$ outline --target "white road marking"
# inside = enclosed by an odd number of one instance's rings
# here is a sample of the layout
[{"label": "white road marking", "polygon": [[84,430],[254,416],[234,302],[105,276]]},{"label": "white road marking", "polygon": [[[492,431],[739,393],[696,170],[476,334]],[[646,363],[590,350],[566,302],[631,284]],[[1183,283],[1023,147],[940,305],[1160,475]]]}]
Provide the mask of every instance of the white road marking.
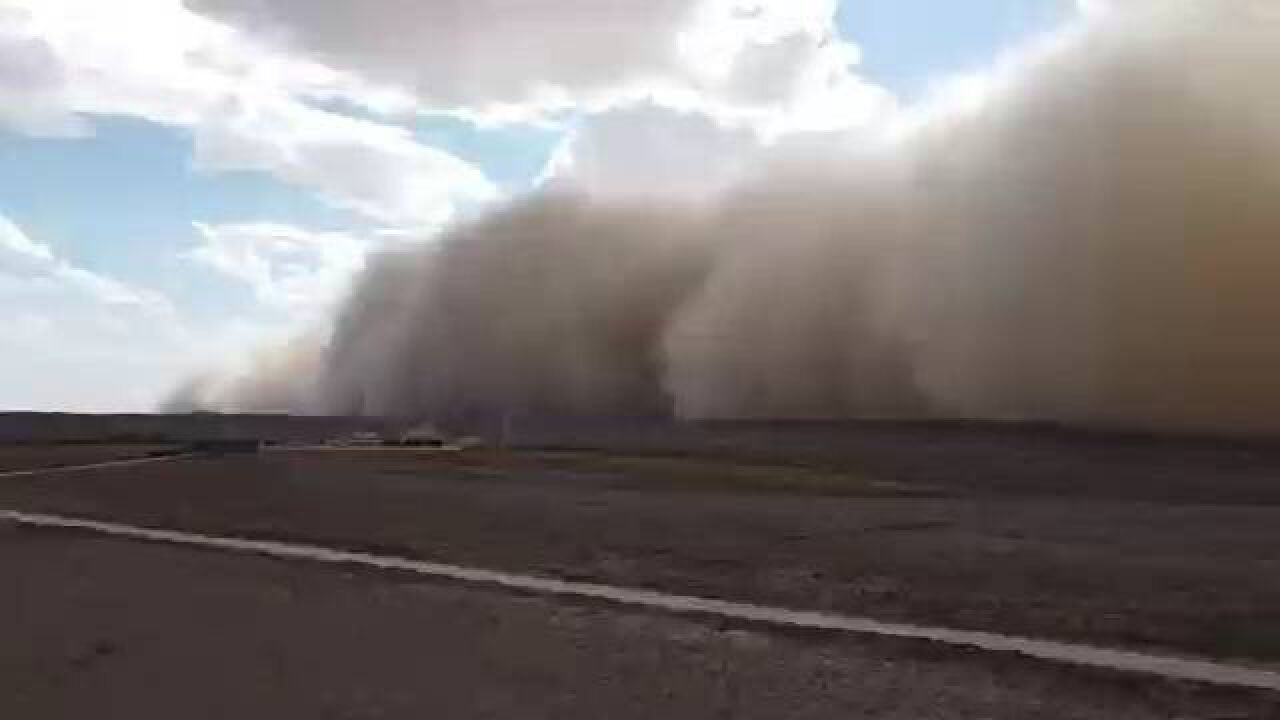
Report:
[{"label": "white road marking", "polygon": [[578,597],[681,614],[707,615],[770,625],[924,640],[987,651],[1012,653],[1054,662],[1206,683],[1280,691],[1280,673],[1200,659],[1174,657],[981,632],[883,622],[868,618],[795,610],[705,598],[668,594],[655,591],[577,582],[299,544],[208,535],[45,514],[0,510],[0,519],[27,525],[88,531],[116,537],[342,565],[354,565],[543,594]]},{"label": "white road marking", "polygon": [[172,460],[189,456],[189,453],[114,460],[88,464],[35,468],[22,470],[0,471],[0,478],[39,475],[87,470],[134,465]]}]

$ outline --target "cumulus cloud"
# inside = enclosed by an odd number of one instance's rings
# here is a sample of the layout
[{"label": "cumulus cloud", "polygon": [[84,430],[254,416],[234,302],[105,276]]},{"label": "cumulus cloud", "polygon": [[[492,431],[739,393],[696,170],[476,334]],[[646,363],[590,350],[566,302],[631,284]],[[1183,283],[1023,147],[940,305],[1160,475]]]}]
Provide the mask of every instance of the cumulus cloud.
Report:
[{"label": "cumulus cloud", "polygon": [[[254,170],[314,191],[331,202],[382,223],[421,227],[446,221],[456,209],[491,199],[496,190],[478,169],[440,149],[421,144],[401,127],[319,108],[313,100],[344,92],[350,80],[332,69],[270,51],[243,39],[237,32],[186,10],[178,0],[137,0],[127,3],[103,3],[81,0],[0,0],[0,99],[13,99],[0,113],[7,125],[32,134],[53,135],[89,131],[83,115],[118,114],[190,129],[196,142],[198,166],[210,170]],[[146,28],[145,40],[138,39],[139,28]]]},{"label": "cumulus cloud", "polygon": [[467,2],[460,0],[425,2],[326,0],[319,2],[290,2],[286,0],[191,0],[189,6],[334,67],[354,69],[370,79],[411,89],[427,103],[444,107],[565,103],[569,93],[606,91],[650,75],[669,73],[676,60],[675,35],[693,19],[698,4],[689,0],[658,0],[642,3],[620,0],[584,3],[573,0],[543,0],[535,3]]},{"label": "cumulus cloud", "polygon": [[349,281],[362,265],[371,243],[347,233],[331,232],[315,232],[293,226],[266,222],[211,225],[196,223],[201,243],[186,254],[190,259],[245,284],[267,308],[307,314],[322,312],[334,304],[346,289]]},{"label": "cumulus cloud", "polygon": [[265,43],[365,79],[370,85],[396,88],[416,99],[419,110],[449,112],[495,121],[534,120],[563,109],[600,109],[644,99],[689,110],[693,108],[756,125],[771,133],[787,128],[865,122],[891,101],[887,93],[857,78],[850,67],[858,60],[857,48],[840,38],[834,29],[835,0],[656,0],[652,2],[549,0],[522,3],[452,0],[416,3],[393,0],[326,0],[317,3],[286,0],[189,0],[188,6],[222,20]]},{"label": "cumulus cloud", "polygon": [[371,260],[330,336],[311,346],[306,380],[266,367],[245,376],[246,386],[283,389],[293,408],[435,416],[472,411],[678,415],[688,417],[950,416],[1057,419],[1074,422],[1242,431],[1280,430],[1280,342],[1271,330],[1280,301],[1274,277],[1280,228],[1280,107],[1271,98],[1271,77],[1280,65],[1280,16],[1270,2],[1127,1],[1093,13],[980,82],[972,80],[883,132],[830,134],[776,144],[709,201],[691,205],[662,197],[551,190],[454,229],[434,244]]},{"label": "cumulus cloud", "polygon": [[615,108],[586,118],[564,138],[553,154],[544,172],[541,184],[547,188],[585,191],[602,196],[631,197],[664,197],[670,200],[695,199],[716,193],[736,181],[762,148],[759,136],[748,128],[723,126],[714,116],[699,112],[676,110],[649,103]]}]

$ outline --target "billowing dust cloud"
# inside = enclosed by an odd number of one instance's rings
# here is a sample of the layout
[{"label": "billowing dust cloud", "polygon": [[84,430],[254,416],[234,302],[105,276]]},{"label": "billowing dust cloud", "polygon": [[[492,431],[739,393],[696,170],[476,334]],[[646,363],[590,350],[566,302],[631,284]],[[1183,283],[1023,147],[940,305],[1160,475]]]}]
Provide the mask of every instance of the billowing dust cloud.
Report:
[{"label": "billowing dust cloud", "polygon": [[831,137],[765,152],[753,176],[707,202],[622,201],[578,193],[544,191],[449,232],[425,245],[373,257],[325,341],[301,343],[234,382],[183,388],[173,406],[423,416],[502,409],[522,413],[796,418],[869,416],[1030,418],[1149,427],[1280,431],[1280,98],[1273,87],[1280,68],[1280,16],[1266,0],[1130,0],[995,71],[981,92],[936,103],[873,138]]}]

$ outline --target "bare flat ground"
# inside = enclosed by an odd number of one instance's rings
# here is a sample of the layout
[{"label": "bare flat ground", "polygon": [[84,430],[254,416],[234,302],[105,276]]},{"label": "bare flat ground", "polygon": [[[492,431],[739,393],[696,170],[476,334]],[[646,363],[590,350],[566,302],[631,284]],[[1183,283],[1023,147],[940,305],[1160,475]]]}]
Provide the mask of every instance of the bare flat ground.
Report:
[{"label": "bare flat ground", "polygon": [[173,446],[137,444],[18,445],[0,445],[0,472],[46,468],[145,457],[152,453],[169,450]]},{"label": "bare flat ground", "polygon": [[0,564],[7,576],[0,597],[0,716],[34,720],[50,718],[513,718],[1010,718],[1264,718],[1277,711],[1276,701],[1260,695],[1070,670],[1005,657],[969,654],[908,643],[828,637],[800,638],[654,615],[301,564],[0,525]]},{"label": "bare flat ground", "polygon": [[1214,504],[1086,497],[972,494],[963,487],[920,486],[858,475],[673,459],[544,454],[502,456],[365,450],[346,452],[272,452],[257,456],[187,459],[159,464],[0,480],[0,506],[85,516],[213,533],[299,540],[465,564],[795,607],[1103,644],[1158,648],[1275,663],[1280,652],[1280,506],[1233,502],[1228,494]]},{"label": "bare flat ground", "polygon": [[[995,483],[962,468],[893,473],[882,463],[811,466],[696,457],[632,456],[582,452],[468,453],[374,450],[273,451],[257,456],[191,458],[156,464],[33,477],[0,478],[0,508],[59,513],[217,534],[286,539],[500,569],[931,624],[1209,656],[1275,667],[1280,662],[1280,510],[1267,479],[1250,465],[1248,477],[1190,463],[1093,453],[1088,476],[1074,484],[1030,461],[1022,485],[1005,463]],[[757,704],[763,717],[1280,717],[1277,698],[1070,671],[1034,663],[880,641],[798,638],[538,600],[184,550],[15,531],[0,538],[3,566],[20,568],[18,606],[42,618],[42,598],[72,593],[57,617],[95,608],[82,628],[68,620],[66,647],[94,647],[93,628],[137,611],[140,625],[161,599],[193,611],[155,617],[179,639],[192,633],[193,646],[170,640],[172,654],[211,642],[231,668],[234,642],[270,644],[248,652],[289,679],[274,702],[319,716],[357,717],[350,698],[405,695],[386,716],[409,714],[424,697],[458,711],[440,716],[571,716],[566,707],[619,718],[639,698],[656,704],[636,716],[748,716]],[[317,627],[355,623],[337,654],[311,671],[305,660],[320,655],[304,619],[314,611]],[[337,677],[354,672],[348,700],[297,699],[307,677]],[[35,636],[24,636],[0,662],[18,673],[42,673]],[[434,653],[462,657],[451,682],[414,686],[398,663],[453,672]],[[219,616],[202,598],[238,594],[246,605],[212,624],[228,637],[204,639],[203,618]],[[507,637],[480,620],[485,609],[524,628]],[[280,635],[250,607],[265,601],[286,619]],[[395,627],[421,627],[434,644],[408,646]],[[462,698],[492,678],[491,705]],[[270,599],[280,583],[302,588],[287,601]],[[587,684],[569,682],[581,672],[595,673]],[[16,628],[31,624],[0,608]],[[29,708],[54,707],[48,693]]]}]

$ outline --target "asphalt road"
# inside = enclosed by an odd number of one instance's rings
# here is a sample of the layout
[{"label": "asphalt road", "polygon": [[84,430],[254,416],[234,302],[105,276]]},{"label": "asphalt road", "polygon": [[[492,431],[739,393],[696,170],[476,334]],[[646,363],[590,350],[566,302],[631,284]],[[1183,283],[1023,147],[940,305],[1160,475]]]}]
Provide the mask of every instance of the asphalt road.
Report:
[{"label": "asphalt road", "polygon": [[16,718],[543,718],[1066,718],[1273,717],[1278,705],[1266,695],[1126,677],[909,643],[828,636],[798,637],[664,616],[336,568],[0,525],[0,716]]},{"label": "asphalt road", "polygon": [[[224,535],[275,538],[589,581],[1045,637],[1078,637],[1107,646],[1150,645],[1237,661],[1240,648],[1274,660],[1275,569],[1276,509],[1221,497],[1218,504],[1065,497],[970,497],[949,488],[924,492],[859,476],[821,477],[764,469],[590,459],[473,458],[387,453],[270,453],[261,457],[204,458],[0,478],[0,506]],[[0,524],[0,718],[100,717],[453,717],[1280,718],[1278,694],[1103,672],[906,640],[792,632],[466,586],[384,573]]]},{"label": "asphalt road", "polygon": [[1271,664],[1280,664],[1280,506],[1237,503],[1194,504],[1071,497],[889,496],[854,477],[850,495],[738,491],[739,477],[707,483],[701,468],[692,477],[666,466],[631,477],[617,474],[608,464],[564,467],[441,464],[401,453],[269,453],[261,457],[207,458],[0,480],[0,507],[224,535],[287,540],[502,570],[914,623]]}]

